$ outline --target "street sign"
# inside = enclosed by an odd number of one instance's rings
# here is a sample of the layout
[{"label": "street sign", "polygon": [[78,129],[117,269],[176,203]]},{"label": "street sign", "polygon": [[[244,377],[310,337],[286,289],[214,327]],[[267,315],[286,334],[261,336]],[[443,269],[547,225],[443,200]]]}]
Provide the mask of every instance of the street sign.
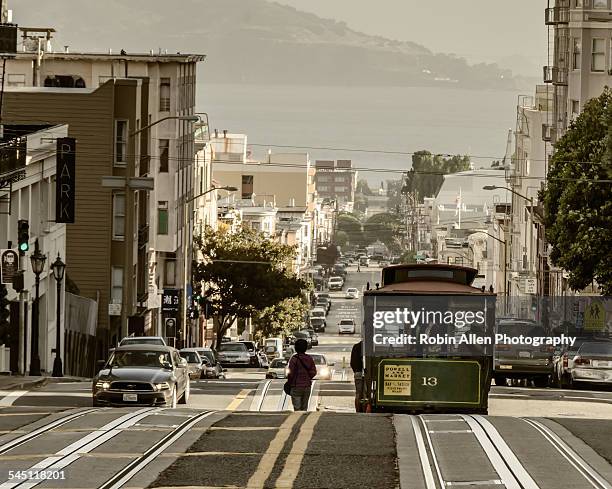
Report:
[{"label": "street sign", "polygon": [[164,289],[162,300],[162,312],[178,312],[180,304],[180,289]]},{"label": "street sign", "polygon": [[109,303],[108,308],[109,313],[108,311],[109,316],[121,316],[121,304],[115,303]]},{"label": "street sign", "polygon": [[19,257],[17,252],[10,249],[0,249],[1,269],[1,284],[9,284],[13,283],[13,278],[18,271],[19,267]]},{"label": "street sign", "polygon": [[76,164],[76,140],[73,138],[57,138],[57,144],[56,197],[56,223],[75,223],[75,204]]},{"label": "street sign", "polygon": [[525,279],[525,293],[528,294],[536,294],[537,292],[537,279],[527,278],[529,279]]},{"label": "street sign", "polygon": [[605,322],[606,312],[603,303],[600,301],[595,300],[588,305],[584,314],[584,329],[590,331],[603,331],[605,326]]}]

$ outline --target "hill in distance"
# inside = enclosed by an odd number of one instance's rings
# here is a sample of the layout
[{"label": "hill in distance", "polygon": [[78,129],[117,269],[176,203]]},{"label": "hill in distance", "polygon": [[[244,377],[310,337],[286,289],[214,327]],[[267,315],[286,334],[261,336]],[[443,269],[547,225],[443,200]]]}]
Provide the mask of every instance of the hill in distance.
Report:
[{"label": "hill in distance", "polygon": [[53,44],[58,51],[68,44],[71,51],[118,52],[124,48],[128,53],[158,51],[207,54],[201,75],[209,82],[222,83],[383,86],[452,86],[477,89],[513,89],[531,87],[534,81],[518,77],[494,64],[468,65],[464,59],[444,54],[437,54],[416,43],[399,41],[364,34],[351,29],[345,23],[327,19],[286,6],[263,0],[184,0],[174,3],[162,0],[55,0],[49,3],[38,0],[20,0],[14,4],[9,1],[9,7],[14,10],[13,20],[20,25],[54,27],[58,32]]}]

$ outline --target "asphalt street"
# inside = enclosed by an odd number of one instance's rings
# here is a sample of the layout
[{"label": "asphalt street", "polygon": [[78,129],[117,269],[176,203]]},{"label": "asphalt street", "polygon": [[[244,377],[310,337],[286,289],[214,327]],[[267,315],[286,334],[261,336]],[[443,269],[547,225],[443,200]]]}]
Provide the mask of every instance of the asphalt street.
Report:
[{"label": "asphalt street", "polygon": [[[360,300],[345,299],[343,293],[332,293],[332,306],[325,334],[320,335],[320,345],[312,349],[335,363],[332,380],[315,380],[307,413],[293,413],[290,401],[282,390],[283,379],[266,380],[264,369],[229,369],[227,379],[192,381],[190,403],[180,409],[152,408],[92,408],[89,382],[53,383],[32,390],[0,391],[0,488],[170,488],[366,488],[439,489],[443,488],[505,489],[561,489],[612,488],[612,392],[492,386],[488,416],[354,414],[353,401],[354,388],[349,363],[351,348],[360,334],[338,336],[337,321],[353,314],[359,329],[361,321]],[[367,281],[376,282],[379,269],[350,273],[347,285],[361,289]]]}]

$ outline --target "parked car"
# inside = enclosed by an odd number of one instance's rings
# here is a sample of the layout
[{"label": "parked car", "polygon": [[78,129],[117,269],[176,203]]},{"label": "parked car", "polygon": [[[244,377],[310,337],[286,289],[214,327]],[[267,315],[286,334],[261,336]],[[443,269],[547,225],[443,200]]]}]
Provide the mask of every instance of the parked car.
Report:
[{"label": "parked car", "polygon": [[[494,377],[496,385],[505,385],[507,379],[522,379],[533,380],[535,387],[546,387],[553,375],[553,366],[552,359],[554,347],[545,345],[536,347],[531,345],[521,344],[514,345],[510,344],[496,344],[494,351]],[[530,320],[501,318],[496,323],[496,333],[505,334],[511,337],[525,336],[532,337],[547,336],[545,330],[542,325]]]},{"label": "parked car", "polygon": [[556,350],[553,357],[553,384],[562,388],[571,388],[573,383],[571,373],[574,366],[574,360],[576,357],[581,346],[586,342],[610,342],[610,340],[603,338],[583,338],[577,338],[573,345],[567,346],[564,348]]},{"label": "parked car", "polygon": [[132,336],[123,338],[119,344],[119,346],[138,345],[152,345],[167,346],[166,342],[163,337],[149,336],[139,337]]},{"label": "parked car", "polygon": [[351,287],[346,289],[345,298],[350,299],[358,299],[359,297],[359,290],[356,288]]},{"label": "parked car", "polygon": [[342,290],[343,284],[344,286],[344,281],[342,277],[336,276],[334,276],[329,279],[328,283],[328,287],[330,291],[335,290]]},{"label": "parked car", "polygon": [[320,354],[311,353],[309,354],[312,358],[315,364],[317,370],[317,374],[315,379],[326,380],[331,380],[333,371],[331,368],[335,363],[329,363],[324,355]]},{"label": "parked car", "polygon": [[582,344],[573,360],[573,365],[570,372],[571,378],[571,385],[576,386],[589,384],[612,385],[612,342],[600,341],[587,341]]},{"label": "parked car", "polygon": [[140,345],[120,346],[113,351],[108,360],[92,381],[92,398],[94,406],[139,405],[176,407],[177,402],[185,405],[189,399],[190,385],[187,361],[180,356],[177,350],[171,347],[159,345]]},{"label": "parked car", "polygon": [[187,348],[179,350],[179,355],[187,361],[188,367],[189,375],[191,379],[197,379],[201,378],[202,372],[202,360],[200,356],[195,349],[191,348]]},{"label": "parked car", "polygon": [[319,342],[318,341],[318,336],[316,332],[313,328],[305,328],[304,331],[306,331],[310,334],[311,338],[311,344],[314,348],[314,346],[318,346]]},{"label": "parked car", "polygon": [[318,299],[317,299],[315,304],[315,308],[320,308],[325,310],[325,315],[326,315],[330,312],[331,306],[331,301],[328,299],[324,298],[320,298]]},{"label": "parked car", "polygon": [[197,348],[196,350],[200,356],[203,365],[202,374],[201,378],[225,378],[225,371],[217,359],[213,350],[209,348]]},{"label": "parked car", "polygon": [[[250,356],[249,365],[252,367],[262,367],[262,359],[259,354],[257,346],[254,341],[237,341],[237,343],[241,343],[246,346]],[[266,362],[267,364],[267,359]]]},{"label": "parked car", "polygon": [[338,332],[339,334],[343,334],[347,333],[349,334],[353,334],[355,333],[355,329],[356,327],[354,319],[341,319],[338,324]]},{"label": "parked car", "polygon": [[311,318],[310,321],[310,326],[314,331],[318,333],[321,332],[325,332],[326,326],[326,320],[322,318]]},{"label": "parked car", "polygon": [[312,339],[309,333],[306,331],[300,330],[302,331],[297,331],[293,333],[294,338],[295,337],[296,341],[299,339],[304,339],[306,340],[308,345],[307,347],[308,349],[312,348]]},{"label": "parked car", "polygon": [[319,292],[317,293],[316,294],[316,301],[314,302],[319,302],[321,303],[321,307],[323,307],[322,303],[326,303],[325,304],[328,314],[331,308],[332,302],[330,295],[326,292]]},{"label": "parked car", "polygon": [[249,352],[247,347],[244,343],[238,342],[229,342],[220,344],[217,356],[219,361],[223,367],[230,366],[237,366],[248,367],[252,365],[251,362],[253,357]]},{"label": "parked car", "polygon": [[366,256],[362,256],[359,260],[359,265],[362,267],[369,267],[370,263],[370,259]]},{"label": "parked car", "polygon": [[288,371],[287,373],[289,358],[279,358],[273,360],[270,364],[267,371],[266,376],[267,379],[279,379],[286,378]]}]

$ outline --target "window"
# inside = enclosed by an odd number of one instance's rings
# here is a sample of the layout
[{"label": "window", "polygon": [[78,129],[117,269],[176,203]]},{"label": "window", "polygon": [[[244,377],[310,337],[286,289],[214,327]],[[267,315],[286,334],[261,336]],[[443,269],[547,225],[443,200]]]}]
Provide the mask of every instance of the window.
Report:
[{"label": "window", "polygon": [[336,186],[334,190],[336,192],[345,192],[347,191],[347,187],[343,186]]},{"label": "window", "polygon": [[571,100],[571,110],[573,115],[578,115],[580,112],[580,102],[577,100]]},{"label": "window", "polygon": [[168,235],[168,201],[158,201],[158,235]]},{"label": "window", "polygon": [[320,192],[328,192],[329,190],[329,186],[325,185],[326,186],[319,186],[318,189]]},{"label": "window", "polygon": [[159,142],[159,150],[160,166],[159,171],[165,173],[169,171],[169,139],[160,139]]},{"label": "window", "polygon": [[607,0],[593,0],[593,8],[598,9],[606,9],[608,8],[607,4]]},{"label": "window", "polygon": [[112,267],[111,288],[111,303],[117,304],[121,304],[123,300],[122,294],[123,294],[123,267]]},{"label": "window", "polygon": [[160,111],[165,112],[170,111],[170,97],[171,89],[170,78],[160,78]]},{"label": "window", "polygon": [[577,38],[573,38],[573,45],[572,68],[578,71],[581,67],[581,40]]},{"label": "window", "polygon": [[591,72],[603,72],[605,69],[605,46],[606,40],[601,38],[593,38],[592,41],[592,59]]},{"label": "window", "polygon": [[24,87],[25,85],[25,74],[8,74],[7,77],[7,86],[12,87]]},{"label": "window", "polygon": [[579,8],[583,7],[583,0],[575,0],[575,5],[578,9]]},{"label": "window", "polygon": [[165,260],[165,286],[174,286],[175,284],[176,260]]},{"label": "window", "polygon": [[338,183],[344,183],[345,179],[345,177],[341,176],[336,176],[334,179],[335,182]]},{"label": "window", "polygon": [[128,131],[128,122],[125,120],[116,120],[115,123],[115,166],[125,166],[127,162],[127,153]]},{"label": "window", "polygon": [[113,193],[113,239],[120,240],[124,239],[125,233],[125,193]]},{"label": "window", "polygon": [[252,198],[253,192],[253,185],[254,179],[253,175],[243,175],[242,178],[242,199],[248,199]]}]

